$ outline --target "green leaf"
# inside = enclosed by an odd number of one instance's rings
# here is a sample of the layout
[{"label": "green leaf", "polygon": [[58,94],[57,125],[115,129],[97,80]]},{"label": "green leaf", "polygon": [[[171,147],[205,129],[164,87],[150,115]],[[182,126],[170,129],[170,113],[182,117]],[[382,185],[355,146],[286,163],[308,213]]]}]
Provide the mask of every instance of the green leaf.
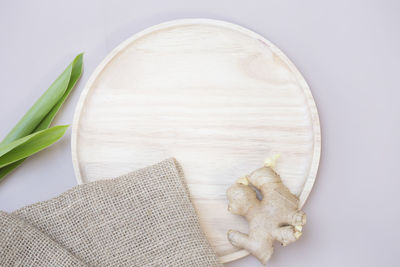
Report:
[{"label": "green leaf", "polygon": [[45,129],[49,127],[55,116],[67,98],[74,87],[76,83],[79,79],[81,77],[83,64],[83,53],[77,55],[72,63],[72,69],[70,79],[66,90],[64,94],[61,98],[46,116],[36,128],[35,131],[37,131]]},{"label": "green leaf", "polygon": [[57,79],[53,83],[47,90],[34,104],[23,117],[14,127],[5,138],[1,143],[6,144],[25,136],[31,134],[35,129],[63,96],[66,90],[70,80],[72,69],[72,62]]},{"label": "green leaf", "polygon": [[8,173],[9,173],[19,166],[25,159],[21,159],[23,160],[20,160],[16,162],[10,164],[2,168],[0,168],[0,182],[4,176],[5,177]]},{"label": "green leaf", "polygon": [[0,144],[0,157],[2,156],[13,149],[24,143],[30,139],[31,137],[32,139],[33,134],[26,136],[22,138],[16,140],[10,143],[6,144]]},{"label": "green leaf", "polygon": [[[63,136],[65,132],[69,125],[64,126],[56,126],[51,128],[36,132],[30,135],[23,138],[17,140],[7,145],[3,145],[0,149],[0,153],[9,150],[5,153],[0,156],[0,168],[16,162],[27,157],[32,155],[40,151],[49,146],[57,141]],[[10,150],[9,149],[10,147],[14,147]]]},{"label": "green leaf", "polygon": [[[33,132],[36,132],[48,128],[59,110],[74,87],[76,83],[79,79],[81,77],[83,65],[83,52],[75,57],[74,61],[71,63],[72,67],[70,78],[67,88],[61,98],[53,107],[50,111],[37,126]],[[0,180],[17,167],[24,162],[25,158],[18,161],[10,164],[0,169]],[[7,142],[3,141],[0,145]]]}]

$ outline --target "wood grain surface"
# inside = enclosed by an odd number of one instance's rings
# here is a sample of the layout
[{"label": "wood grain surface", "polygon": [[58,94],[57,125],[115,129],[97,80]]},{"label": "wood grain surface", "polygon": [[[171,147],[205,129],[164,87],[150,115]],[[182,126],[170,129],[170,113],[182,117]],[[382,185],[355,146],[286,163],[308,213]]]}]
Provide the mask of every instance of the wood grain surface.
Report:
[{"label": "wood grain surface", "polygon": [[232,229],[248,232],[245,220],[228,212],[225,191],[235,180],[261,166],[264,159],[276,153],[282,154],[276,166],[284,182],[294,194],[298,195],[302,206],[311,191],[317,172],[321,146],[320,128],[317,110],[307,83],[290,60],[274,45],[254,32],[227,22],[203,19],[188,19],[168,22],[148,28],[125,41],[109,54],[91,76],[80,98],[73,123],[72,142],[72,156],[77,179],[79,183],[114,177],[158,162],[168,157],[175,157],[182,165],[193,200],[199,215],[202,227],[222,262],[232,261],[249,254],[231,246],[226,237],[227,230]]}]

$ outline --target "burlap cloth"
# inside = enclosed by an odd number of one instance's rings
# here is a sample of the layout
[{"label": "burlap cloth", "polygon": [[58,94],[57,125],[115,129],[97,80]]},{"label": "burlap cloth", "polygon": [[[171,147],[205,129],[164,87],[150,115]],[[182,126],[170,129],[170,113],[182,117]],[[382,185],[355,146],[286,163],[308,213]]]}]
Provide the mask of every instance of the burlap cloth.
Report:
[{"label": "burlap cloth", "polygon": [[191,202],[181,169],[174,159],[169,159],[160,163],[114,179],[98,181],[78,186],[53,199],[28,206],[9,214],[0,211],[0,266],[208,266],[221,266],[200,228],[196,212]]}]

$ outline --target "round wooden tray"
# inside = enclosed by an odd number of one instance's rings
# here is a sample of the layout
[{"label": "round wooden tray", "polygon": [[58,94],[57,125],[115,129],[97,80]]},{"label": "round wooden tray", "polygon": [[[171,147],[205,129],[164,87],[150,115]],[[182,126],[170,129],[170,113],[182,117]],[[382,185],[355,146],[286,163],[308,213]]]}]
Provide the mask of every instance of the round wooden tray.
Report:
[{"label": "round wooden tray", "polygon": [[282,154],[277,166],[284,182],[292,192],[299,196],[302,206],[308,197],[316,176],[320,155],[320,128],[317,109],[307,83],[293,64],[279,49],[264,38],[249,30],[227,22],[204,19],[187,19],[162,23],[136,34],[121,44],[106,57],[91,76],[80,98],[75,114],[72,133],[72,157],[77,179],[81,183],[117,176],[155,163],[171,156],[175,157],[182,165],[193,201],[199,215],[201,226],[222,262],[233,261],[249,253],[232,247],[225,236],[229,228],[247,232],[247,224],[244,219],[228,213],[225,191],[235,180],[261,166],[265,158],[275,153]]}]

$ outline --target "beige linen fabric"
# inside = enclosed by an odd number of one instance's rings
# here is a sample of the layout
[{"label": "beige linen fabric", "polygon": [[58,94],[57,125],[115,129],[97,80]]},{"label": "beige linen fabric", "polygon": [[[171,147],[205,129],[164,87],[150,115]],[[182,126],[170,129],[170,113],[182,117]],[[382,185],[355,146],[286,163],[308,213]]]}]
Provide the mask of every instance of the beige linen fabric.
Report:
[{"label": "beige linen fabric", "polygon": [[0,266],[201,266],[221,266],[200,228],[198,218],[190,199],[181,169],[174,159],[169,159],[160,163],[114,179],[98,181],[78,186],[53,199],[25,207],[9,214],[0,211]]}]

